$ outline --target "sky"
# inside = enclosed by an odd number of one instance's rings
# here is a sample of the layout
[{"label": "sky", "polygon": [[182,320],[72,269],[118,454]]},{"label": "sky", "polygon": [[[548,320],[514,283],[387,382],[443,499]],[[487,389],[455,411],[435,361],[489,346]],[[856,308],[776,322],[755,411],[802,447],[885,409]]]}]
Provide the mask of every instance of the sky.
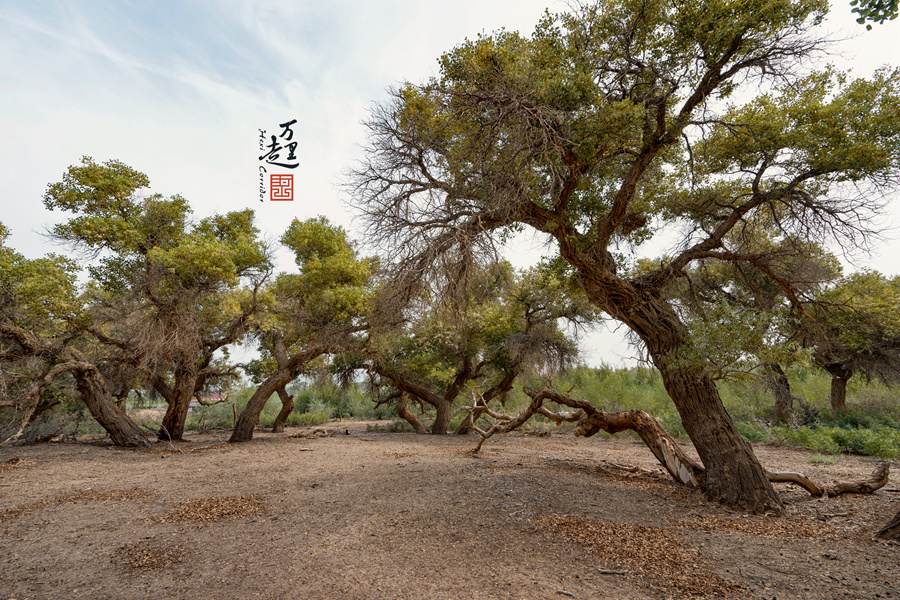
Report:
[{"label": "sky", "polygon": [[[554,0],[256,0],[104,1],[0,0],[0,221],[12,232],[6,244],[30,258],[63,251],[43,235],[49,226],[66,218],[43,208],[42,197],[48,184],[59,181],[67,168],[89,155],[99,162],[116,159],[149,175],[152,192],[186,197],[198,217],[252,207],[257,213],[257,225],[269,239],[277,239],[293,218],[305,219],[322,214],[354,234],[358,228],[339,188],[344,172],[362,158],[366,135],[363,123],[374,103],[386,100],[388,88],[437,76],[439,56],[468,38],[503,28],[529,34],[545,10],[566,11],[566,3]],[[834,4],[826,27],[839,41],[828,61],[863,76],[882,64],[900,65],[900,18],[867,31],[855,23],[847,1]],[[259,201],[260,129],[268,136],[280,134],[279,124],[291,120],[298,164],[294,172],[294,202]],[[619,333],[603,330],[584,339],[583,350],[587,364],[629,365],[636,355]],[[899,194],[884,221],[895,230],[872,256],[857,257],[855,265],[900,275],[900,198]],[[509,256],[520,268],[539,259],[539,245],[527,242]]]}]

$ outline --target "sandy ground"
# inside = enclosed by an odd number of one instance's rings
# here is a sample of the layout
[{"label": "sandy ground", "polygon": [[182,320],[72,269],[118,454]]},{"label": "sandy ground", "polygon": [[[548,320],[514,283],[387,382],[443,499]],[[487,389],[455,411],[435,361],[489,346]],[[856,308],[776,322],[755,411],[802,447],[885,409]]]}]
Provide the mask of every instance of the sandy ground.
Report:
[{"label": "sandy ground", "polygon": [[[319,427],[334,435],[319,437],[312,428],[288,430],[284,435],[259,432],[250,444],[225,445],[228,431],[189,435],[183,444],[156,444],[151,451],[122,451],[103,442],[50,444],[0,449],[0,599],[80,598],[267,599],[281,598],[352,599],[553,599],[728,598],[777,599],[900,598],[900,546],[872,540],[873,533],[900,508],[896,471],[887,487],[872,495],[818,499],[787,485],[779,487],[788,503],[787,517],[746,517],[706,503],[699,495],[674,485],[657,467],[647,448],[628,437],[610,440],[514,435],[489,439],[479,457],[469,454],[476,438],[379,432],[372,424],[344,422]],[[810,463],[808,452],[760,445],[755,449],[768,470],[801,470],[816,481],[862,478],[876,465],[865,457],[844,456],[834,465]]]}]

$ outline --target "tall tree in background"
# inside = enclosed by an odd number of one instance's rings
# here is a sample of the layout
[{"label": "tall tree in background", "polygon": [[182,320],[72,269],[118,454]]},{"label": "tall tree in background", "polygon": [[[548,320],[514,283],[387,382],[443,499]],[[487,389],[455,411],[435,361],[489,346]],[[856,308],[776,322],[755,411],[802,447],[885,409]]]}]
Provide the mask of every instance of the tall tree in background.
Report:
[{"label": "tall tree in background", "polygon": [[97,260],[88,268],[92,276],[92,321],[87,328],[98,341],[116,349],[126,362],[142,372],[151,386],[168,402],[158,438],[181,440],[191,400],[211,378],[236,375],[232,368],[216,363],[216,353],[244,335],[247,321],[257,308],[256,292],[272,268],[254,223],[251,209],[208,217],[192,224],[189,220],[190,206],[181,196],[166,198],[158,194],[142,196],[137,192],[150,184],[147,176],[116,160],[100,164],[87,157],[78,165],[69,168],[62,181],[49,186],[43,200],[48,209],[74,213],[69,220],[53,227],[52,236]]},{"label": "tall tree in background", "polygon": [[[569,14],[544,18],[530,39],[505,31],[462,44],[441,58],[441,76],[423,85],[406,85],[374,111],[366,160],[351,177],[355,203],[398,267],[397,292],[402,295],[436,258],[458,247],[469,251],[525,224],[552,239],[561,257],[573,267],[586,294],[596,307],[627,325],[640,338],[661,376],[705,467],[703,488],[709,498],[755,511],[782,511],[782,504],[748,445],[740,437],[723,406],[708,368],[679,360],[690,338],[669,288],[698,260],[731,262],[771,275],[759,254],[742,252],[728,242],[757,212],[771,214],[774,236],[860,244],[866,236],[866,218],[880,207],[879,199],[897,183],[900,164],[900,73],[883,69],[866,81],[828,70],[800,76],[794,73],[824,45],[813,32],[828,10],[824,0],[713,1],[690,3],[625,0],[598,2]],[[640,276],[628,276],[623,251],[649,240],[657,229],[681,235],[678,252]],[[724,101],[745,83],[755,95],[762,86],[769,91],[744,104],[726,105]]]},{"label": "tall tree in background", "polygon": [[374,260],[359,257],[342,228],[331,224],[323,216],[302,222],[295,219],[280,239],[293,253],[300,273],[281,273],[264,293],[264,309],[255,317],[255,327],[262,356],[249,367],[259,385],[237,421],[229,442],[242,442],[250,440],[266,402],[276,392],[281,399],[284,407],[276,419],[275,430],[281,426],[294,406],[285,388],[315,359],[325,354],[358,351],[362,341],[356,336],[366,328],[372,293],[371,281],[377,265]]}]

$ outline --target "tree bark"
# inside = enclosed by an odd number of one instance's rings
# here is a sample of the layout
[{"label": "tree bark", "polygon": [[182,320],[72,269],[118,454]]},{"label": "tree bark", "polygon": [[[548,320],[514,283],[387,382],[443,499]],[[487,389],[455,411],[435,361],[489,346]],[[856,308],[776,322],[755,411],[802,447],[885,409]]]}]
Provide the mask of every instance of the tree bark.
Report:
[{"label": "tree bark", "polygon": [[182,440],[191,401],[194,395],[198,378],[198,374],[175,369],[175,386],[167,388],[160,380],[156,384],[157,390],[169,403],[157,436],[160,441],[175,441]]},{"label": "tree bark", "polygon": [[441,399],[443,400],[435,404],[436,414],[431,430],[431,434],[436,435],[447,435],[452,412],[452,401],[449,401]]},{"label": "tree bark", "polygon": [[147,437],[138,425],[128,417],[124,410],[117,406],[113,397],[99,372],[91,365],[86,365],[83,369],[73,370],[77,389],[95,420],[108,432],[114,444],[127,447],[145,447],[149,445]]},{"label": "tree bark", "polygon": [[427,430],[421,422],[407,407],[408,401],[408,394],[404,392],[400,394],[400,398],[396,407],[396,412],[398,416],[408,422],[414,429],[417,434],[422,435],[427,434]]},{"label": "tree bark", "polygon": [[58,363],[49,365],[41,377],[33,381],[25,397],[33,398],[17,433],[6,440],[4,444],[17,440],[21,435],[40,404],[40,395],[42,390],[61,374],[71,372],[76,382],[76,388],[94,418],[109,434],[114,444],[129,447],[144,447],[150,445],[147,437],[138,425],[132,421],[122,409],[117,406],[107,383],[99,369],[80,351],[72,347],[59,346],[17,326],[7,323],[0,323],[0,332],[13,338],[26,351],[26,355],[53,357],[53,361],[62,360]]},{"label": "tree bark", "polygon": [[768,479],[774,482],[792,482],[801,486],[814,496],[835,496],[848,493],[859,494],[870,494],[886,485],[889,480],[890,462],[879,463],[869,478],[857,481],[836,481],[826,485],[818,485],[802,474],[790,472],[767,472]]},{"label": "tree bark", "polygon": [[239,416],[228,443],[240,443],[252,440],[253,432],[258,423],[261,412],[270,397],[293,380],[294,376],[289,368],[280,369],[260,384]]},{"label": "tree bark", "polygon": [[[686,343],[686,330],[674,309],[652,289],[640,289],[601,272],[588,273],[579,268],[579,280],[591,301],[609,314],[627,325],[640,337],[655,365],[705,468],[705,476],[701,487],[707,499],[755,513],[783,513],[783,504],[749,445],[741,438],[723,404],[713,381],[699,366],[679,362]],[[601,285],[594,277],[607,280],[610,285]]]},{"label": "tree bark", "polygon": [[773,422],[775,425],[784,424],[791,424],[793,408],[793,396],[791,392],[789,380],[780,365],[774,364],[766,365],[767,381],[768,385],[774,396],[775,401],[774,406]]},{"label": "tree bark", "polygon": [[898,511],[896,515],[877,532],[876,537],[883,540],[895,540],[900,541],[900,511]]},{"label": "tree bark", "polygon": [[634,409],[629,411],[610,413],[599,411],[586,415],[579,422],[574,432],[575,436],[590,437],[600,430],[613,434],[626,430],[633,430],[638,434],[660,463],[677,482],[692,487],[698,487],[704,479],[704,470],[695,464],[687,455],[681,447],[653,417],[641,410]]},{"label": "tree bark", "polygon": [[288,417],[293,410],[295,405],[293,401],[293,395],[289,395],[286,390],[285,386],[281,386],[277,391],[279,397],[282,403],[282,407],[273,424],[272,433],[282,433],[284,430],[284,426]]},{"label": "tree bark", "polygon": [[713,381],[707,376],[691,369],[678,368],[674,369],[661,369],[664,384],[670,396],[674,400],[682,421],[703,463],[706,472],[702,488],[707,498],[729,506],[733,506],[759,513],[771,511],[782,514],[783,504],[769,481],[763,468],[747,443],[740,436],[722,403]]},{"label": "tree bark", "polygon": [[272,394],[278,393],[282,401],[282,409],[279,414],[279,418],[284,414],[284,420],[294,407],[291,399],[291,408],[286,410],[285,397],[289,397],[283,388],[296,378],[301,367],[307,362],[328,351],[326,347],[315,347],[288,357],[286,343],[281,335],[275,335],[273,347],[273,353],[279,366],[277,370],[260,384],[236,421],[229,443],[237,443],[251,441],[254,430],[258,423],[261,412]]},{"label": "tree bark", "polygon": [[842,413],[846,412],[846,393],[847,383],[853,374],[853,370],[836,363],[824,366],[825,370],[832,375],[830,399],[833,412],[838,413]]}]

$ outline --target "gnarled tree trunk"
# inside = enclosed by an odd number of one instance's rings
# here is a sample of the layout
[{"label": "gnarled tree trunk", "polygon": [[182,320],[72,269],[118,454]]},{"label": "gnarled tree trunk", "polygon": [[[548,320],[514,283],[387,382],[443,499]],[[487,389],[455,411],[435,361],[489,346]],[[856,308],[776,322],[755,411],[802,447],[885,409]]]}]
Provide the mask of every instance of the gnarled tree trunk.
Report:
[{"label": "gnarled tree trunk", "polygon": [[417,434],[422,435],[427,434],[427,430],[421,422],[408,408],[408,394],[402,391],[396,407],[396,412],[398,416],[408,422],[414,429]]},{"label": "gnarled tree trunk", "polygon": [[277,391],[279,398],[283,404],[273,424],[272,433],[282,433],[284,430],[284,426],[288,417],[293,410],[295,405],[293,401],[293,395],[288,394],[284,386],[281,386]]},{"label": "gnarled tree trunk", "polygon": [[686,431],[690,437],[703,463],[706,473],[702,488],[708,498],[729,506],[736,506],[755,512],[773,511],[780,514],[783,510],[783,504],[769,481],[763,468],[747,443],[739,434],[722,403],[714,383],[708,376],[688,368],[660,369],[665,387],[675,403]]},{"label": "gnarled tree trunk", "polygon": [[[293,408],[292,399],[286,393],[284,387],[296,378],[301,367],[309,361],[326,352],[328,348],[322,347],[315,347],[288,357],[286,344],[282,334],[276,334],[274,338],[273,353],[279,366],[277,370],[260,384],[237,419],[229,443],[238,443],[252,440],[253,432],[259,421],[260,414],[270,397],[277,392],[282,401],[282,409],[276,421],[283,416],[284,420]],[[290,403],[290,408],[287,408],[286,397]]]},{"label": "gnarled tree trunk", "polygon": [[[666,390],[676,406],[684,426],[696,449],[705,468],[705,475],[701,490],[711,500],[757,513],[770,512],[783,513],[783,504],[749,445],[741,438],[725,408],[712,379],[697,365],[680,363],[681,351],[686,343],[686,331],[675,310],[652,289],[638,290],[633,286],[612,280],[613,285],[603,286],[580,270],[579,279],[590,300],[613,317],[629,326],[643,341],[649,354],[660,373]],[[592,276],[602,278],[604,274],[595,272]]]},{"label": "gnarled tree trunk", "polygon": [[443,435],[447,434],[452,413],[452,402],[442,398],[441,401],[435,403],[436,415],[430,432],[435,435]]},{"label": "gnarled tree trunk", "polygon": [[168,406],[157,437],[161,441],[176,441],[182,439],[190,406],[200,375],[194,371],[177,368],[174,375],[175,382],[173,387],[168,387],[160,380],[154,381],[154,386],[161,395],[166,399]]},{"label": "gnarled tree trunk", "polygon": [[248,441],[252,439],[254,429],[258,423],[261,412],[270,397],[293,380],[294,375],[289,368],[279,370],[261,383],[256,390],[239,416],[228,443],[238,443]]},{"label": "gnarled tree trunk", "polygon": [[76,388],[94,418],[109,434],[114,444],[127,447],[144,447],[149,445],[147,437],[137,424],[128,417],[124,410],[118,406],[99,372],[89,364],[82,368],[72,370],[76,383]]}]

